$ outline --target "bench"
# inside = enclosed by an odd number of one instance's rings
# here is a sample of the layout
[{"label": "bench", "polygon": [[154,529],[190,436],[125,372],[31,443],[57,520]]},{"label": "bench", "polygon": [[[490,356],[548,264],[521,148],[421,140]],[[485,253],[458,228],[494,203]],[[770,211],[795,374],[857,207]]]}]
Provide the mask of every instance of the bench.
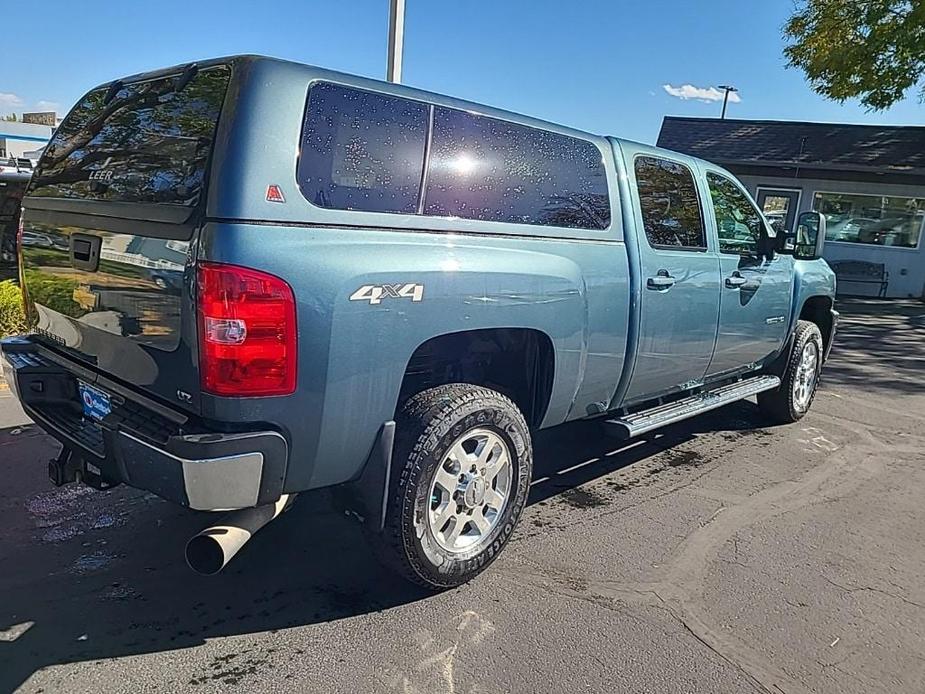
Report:
[{"label": "bench", "polygon": [[889,275],[883,263],[875,263],[864,261],[847,260],[849,261],[837,261],[832,263],[832,268],[836,275],[839,291],[843,282],[866,283],[879,285],[877,297],[885,297],[888,285],[888,279]]}]

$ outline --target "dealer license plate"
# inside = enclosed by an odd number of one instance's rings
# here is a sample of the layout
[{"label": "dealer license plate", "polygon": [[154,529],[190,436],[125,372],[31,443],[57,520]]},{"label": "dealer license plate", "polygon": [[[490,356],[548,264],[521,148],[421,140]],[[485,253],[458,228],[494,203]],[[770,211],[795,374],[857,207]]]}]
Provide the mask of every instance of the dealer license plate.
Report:
[{"label": "dealer license plate", "polygon": [[108,415],[111,411],[111,406],[109,394],[78,380],[79,391],[83,407],[84,416],[99,421]]}]

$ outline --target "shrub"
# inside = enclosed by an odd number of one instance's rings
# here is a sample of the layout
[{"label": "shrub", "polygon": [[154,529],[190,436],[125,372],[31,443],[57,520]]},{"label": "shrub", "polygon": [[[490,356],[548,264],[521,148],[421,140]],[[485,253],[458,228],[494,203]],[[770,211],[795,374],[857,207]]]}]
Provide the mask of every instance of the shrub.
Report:
[{"label": "shrub", "polygon": [[25,317],[23,311],[23,304],[22,295],[19,287],[11,281],[0,282],[0,338],[24,332],[26,327]]},{"label": "shrub", "polygon": [[76,318],[83,316],[87,312],[73,301],[73,294],[78,285],[77,281],[36,270],[25,270],[24,274],[28,287],[30,300],[62,314]]}]

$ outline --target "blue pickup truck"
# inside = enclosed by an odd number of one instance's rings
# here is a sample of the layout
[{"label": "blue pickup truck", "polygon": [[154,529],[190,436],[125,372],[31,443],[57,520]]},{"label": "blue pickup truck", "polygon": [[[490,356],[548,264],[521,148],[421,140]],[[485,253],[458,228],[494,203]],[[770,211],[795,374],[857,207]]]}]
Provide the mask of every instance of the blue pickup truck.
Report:
[{"label": "blue pickup truck", "polygon": [[39,162],[23,203],[22,234],[48,237],[51,245],[20,245],[22,282],[31,332],[2,343],[6,378],[33,419],[64,445],[48,469],[54,484],[77,482],[105,489],[123,482],[195,509],[230,512],[187,544],[188,563],[203,573],[217,572],[261,526],[284,510],[298,492],[329,487],[360,520],[381,559],[412,581],[437,589],[464,583],[490,564],[509,540],[526,502],[532,469],[532,432],[579,419],[600,419],[602,432],[629,438],[754,394],[770,421],[794,422],[808,410],[836,329],[834,274],[818,254],[826,220],[810,211],[793,230],[774,231],[735,177],[709,162],[613,137],[603,137],[436,94],[268,58],[243,56],[185,65],[113,81],[88,92],[64,120]]}]

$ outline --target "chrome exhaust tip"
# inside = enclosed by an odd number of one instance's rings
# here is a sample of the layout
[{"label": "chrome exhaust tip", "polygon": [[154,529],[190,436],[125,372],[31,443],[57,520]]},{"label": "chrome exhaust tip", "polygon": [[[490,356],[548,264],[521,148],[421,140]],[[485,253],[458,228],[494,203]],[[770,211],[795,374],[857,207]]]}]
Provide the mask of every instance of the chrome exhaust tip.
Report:
[{"label": "chrome exhaust tip", "polygon": [[284,494],[277,502],[252,508],[238,510],[225,515],[220,522],[203,530],[188,541],[185,550],[186,562],[193,571],[201,575],[214,575],[220,572],[252,537],[263,527],[278,516],[290,506],[296,495]]}]

